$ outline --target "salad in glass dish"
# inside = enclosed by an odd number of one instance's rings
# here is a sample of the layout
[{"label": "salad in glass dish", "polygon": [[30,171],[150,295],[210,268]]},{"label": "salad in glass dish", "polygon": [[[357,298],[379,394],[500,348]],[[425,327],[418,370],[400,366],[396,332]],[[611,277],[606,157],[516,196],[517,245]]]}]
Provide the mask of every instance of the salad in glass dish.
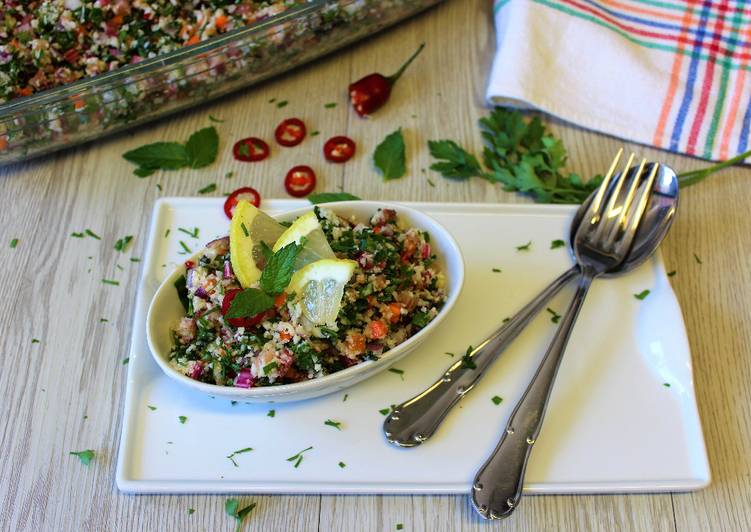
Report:
[{"label": "salad in glass dish", "polygon": [[212,241],[196,258],[186,263],[186,273],[175,282],[186,312],[172,330],[172,348],[168,356],[171,367],[191,379],[214,385],[244,388],[282,385],[320,378],[368,360],[376,360],[427,326],[440,312],[448,297],[445,275],[437,267],[429,232],[400,223],[397,210],[386,208],[378,209],[364,222],[337,215],[331,208],[316,207],[285,227],[247,201],[240,201],[233,212],[229,237]]}]

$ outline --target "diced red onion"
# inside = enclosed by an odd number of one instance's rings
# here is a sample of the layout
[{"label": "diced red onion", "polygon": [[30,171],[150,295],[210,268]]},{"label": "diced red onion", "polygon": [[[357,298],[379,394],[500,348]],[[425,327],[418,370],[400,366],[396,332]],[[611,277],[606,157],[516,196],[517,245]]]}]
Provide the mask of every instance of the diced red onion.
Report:
[{"label": "diced red onion", "polygon": [[381,342],[370,342],[366,344],[366,349],[370,351],[375,352],[382,351],[384,346]]},{"label": "diced red onion", "polygon": [[203,287],[199,287],[195,292],[194,294],[195,296],[208,301],[210,298],[209,294],[206,291]]},{"label": "diced red onion", "polygon": [[253,385],[253,378],[251,374],[250,369],[242,369],[234,380],[234,386],[244,388],[251,388]]},{"label": "diced red onion", "polygon": [[422,259],[426,259],[430,257],[431,249],[431,248],[430,244],[426,243],[422,246],[421,253],[421,255]]},{"label": "diced red onion", "polygon": [[200,361],[196,361],[193,366],[190,376],[191,379],[197,380],[199,379],[203,371],[203,366],[201,362]]}]

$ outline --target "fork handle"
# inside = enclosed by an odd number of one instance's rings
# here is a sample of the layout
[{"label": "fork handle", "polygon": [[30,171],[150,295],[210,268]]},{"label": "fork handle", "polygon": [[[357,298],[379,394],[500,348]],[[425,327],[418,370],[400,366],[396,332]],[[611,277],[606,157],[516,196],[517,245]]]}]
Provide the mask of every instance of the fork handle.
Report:
[{"label": "fork handle", "polygon": [[470,355],[471,361],[476,367],[468,367],[464,359],[456,361],[438,380],[422,393],[395,407],[385,420],[383,427],[386,438],[390,443],[403,447],[417,446],[432,436],[450,410],[482,377],[488,368],[536,315],[545,308],[549,300],[554,296],[573,278],[579,274],[579,266],[574,266],[557,278],[507,322],[474,349]]},{"label": "fork handle", "polygon": [[499,443],[477,474],[472,489],[472,502],[476,510],[486,519],[501,519],[509,516],[517,506],[521,497],[525,470],[533,446],[540,432],[546,408],[563,355],[572,330],[588,291],[595,276],[591,271],[586,270],[582,272],[576,293],[534,377],[512,413]]}]

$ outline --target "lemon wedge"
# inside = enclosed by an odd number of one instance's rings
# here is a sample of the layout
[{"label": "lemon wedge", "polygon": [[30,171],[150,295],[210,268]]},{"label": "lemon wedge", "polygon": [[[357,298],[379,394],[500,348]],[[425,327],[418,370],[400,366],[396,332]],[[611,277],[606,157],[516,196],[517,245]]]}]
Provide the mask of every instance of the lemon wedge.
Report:
[{"label": "lemon wedge", "polygon": [[311,211],[297,218],[293,223],[279,238],[272,249],[275,253],[285,246],[293,242],[299,244],[304,236],[305,240],[303,248],[299,253],[296,259],[294,269],[298,270],[309,264],[321,259],[334,259],[335,256],[321,227],[315,212]]},{"label": "lemon wedge", "polygon": [[230,225],[230,254],[232,269],[242,287],[247,288],[257,282],[261,275],[259,264],[263,265],[263,255],[260,248],[261,241],[270,244],[275,243],[281,235],[285,232],[285,228],[275,220],[258,209],[246,200],[241,200],[235,208]]},{"label": "lemon wedge", "polygon": [[326,326],[336,330],[336,321],[340,308],[345,286],[353,274],[357,263],[351,259],[321,259],[308,264],[293,274],[286,292],[294,292],[302,307],[302,316],[313,326]]}]

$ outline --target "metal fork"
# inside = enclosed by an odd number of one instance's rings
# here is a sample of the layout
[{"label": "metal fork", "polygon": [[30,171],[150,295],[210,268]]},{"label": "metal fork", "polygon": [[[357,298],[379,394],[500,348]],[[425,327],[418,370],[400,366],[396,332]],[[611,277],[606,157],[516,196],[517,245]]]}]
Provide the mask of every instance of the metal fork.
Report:
[{"label": "metal fork", "polygon": [[[649,199],[659,165],[653,165],[650,174],[639,192],[642,173],[646,164],[644,159],[636,172],[629,172],[634,159],[634,153],[629,157],[626,167],[609,191],[608,188],[620,156],[620,151],[602,183],[576,233],[573,244],[575,255],[581,272],[576,293],[534,377],[511,415],[499,444],[477,474],[472,489],[473,506],[486,519],[499,519],[509,516],[517,506],[521,497],[525,469],[532,448],[539,434],[556,375],[572,330],[587,293],[594,279],[622,263],[628,255],[637,229]],[[619,196],[623,187],[628,187],[626,196],[621,203]]]}]

